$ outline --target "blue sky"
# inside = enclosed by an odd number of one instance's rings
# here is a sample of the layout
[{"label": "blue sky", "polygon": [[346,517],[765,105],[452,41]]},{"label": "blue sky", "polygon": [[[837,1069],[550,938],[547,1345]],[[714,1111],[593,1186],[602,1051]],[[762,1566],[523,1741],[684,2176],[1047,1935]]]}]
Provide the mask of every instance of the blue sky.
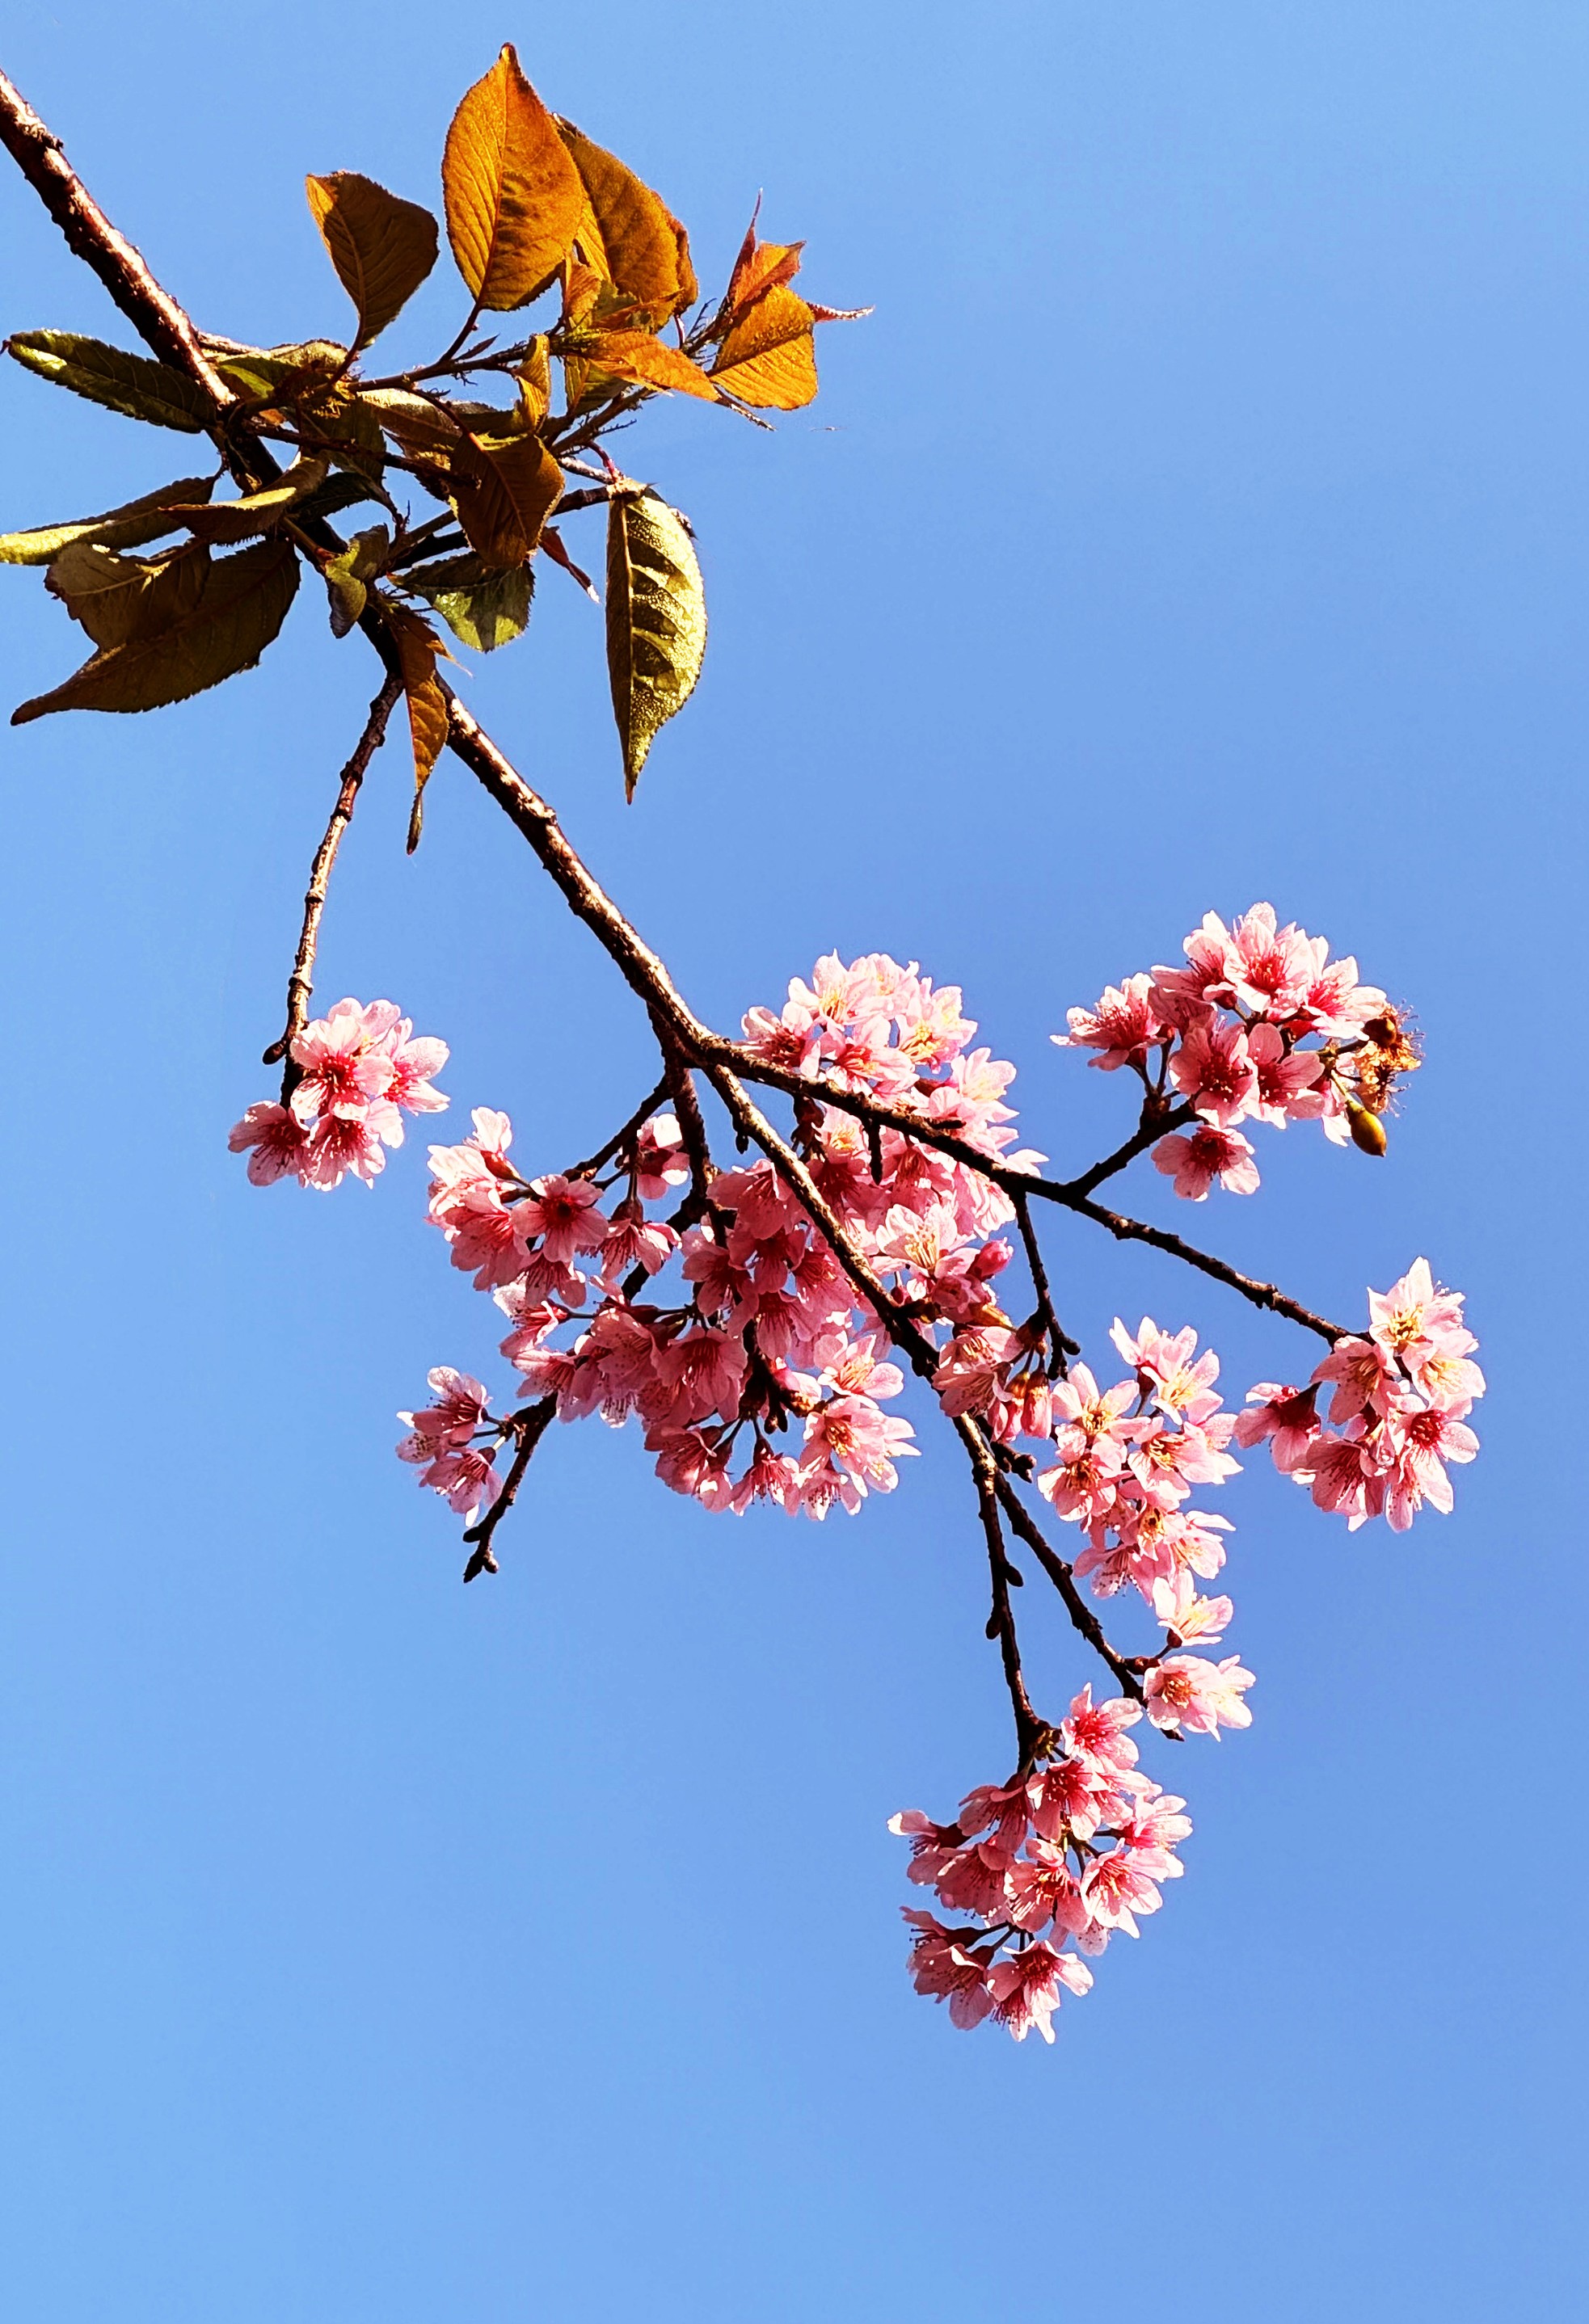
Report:
[{"label": "blue sky", "polygon": [[[423,1227],[420,1140],[370,1194],[249,1190],[224,1133],[266,1080],[306,867],[373,678],[365,651],[333,641],[309,590],[258,674],[151,718],[55,718],[5,735],[0,903],[9,1003],[3,1374],[13,1442],[0,1635],[0,2292],[30,2324],[523,2319],[982,2324],[1169,2298],[1182,2324],[1566,2312],[1583,2183],[1582,1529],[1557,1368],[1584,1290],[1575,1058],[1586,694],[1589,16],[1532,0],[1008,6],[608,6],[599,23],[411,6],[85,5],[15,14],[3,60],[162,277],[210,328],[263,342],[342,328],[345,309],[301,198],[303,171],[356,167],[428,200],[451,105],[508,37],[550,101],[643,170],[691,226],[705,279],[721,279],[759,186],[770,235],[806,235],[812,295],[876,315],[822,334],[823,398],[770,437],[704,408],[654,410],[631,456],[697,524],[714,624],[703,684],[624,809],[595,611],[549,575],[526,642],[478,669],[469,696],[707,1013],[727,1026],[829,946],[921,959],[1019,1064],[1023,1130],[1066,1166],[1121,1134],[1124,1093],[1047,1045],[1067,1005],[1172,950],[1202,913],[1270,897],[1416,1009],[1428,1049],[1382,1167],[1298,1132],[1263,1143],[1264,1193],[1195,1213],[1200,1236],[1326,1311],[1351,1314],[1419,1251],[1468,1295],[1492,1385],[1455,1517],[1349,1537],[1256,1463],[1223,1498],[1254,1727],[1174,1762],[1196,1822],[1185,1879],[1045,2050],[955,2034],[901,1974],[902,1852],[883,1821],[1004,1772],[1007,1728],[965,1481],[937,1446],[855,1524],[711,1520],[653,1484],[639,1443],[595,1425],[553,1432],[492,1581],[462,1591],[456,1526],[389,1451],[430,1363],[493,1364],[489,1318]],[[635,1010],[478,790],[444,762],[412,863],[399,753],[370,782],[332,896],[319,996],[390,994],[451,1045],[454,1101],[506,1105],[538,1167],[589,1150],[652,1078]],[[0,368],[0,519],[14,525],[106,506],[182,466],[182,447]],[[1095,1349],[1115,1312],[1197,1323],[1237,1388],[1306,1360],[1286,1327],[1076,1224],[1049,1238],[1068,1317]],[[15,177],[0,175],[1,326],[125,331]],[[75,634],[28,575],[9,576],[0,660],[14,701],[74,666]],[[1026,1616],[1039,1699],[1062,1702],[1086,1665],[1040,1603]],[[405,346],[448,336],[458,301],[440,267]],[[1176,1208],[1150,1172],[1130,1199],[1154,1217]]]}]

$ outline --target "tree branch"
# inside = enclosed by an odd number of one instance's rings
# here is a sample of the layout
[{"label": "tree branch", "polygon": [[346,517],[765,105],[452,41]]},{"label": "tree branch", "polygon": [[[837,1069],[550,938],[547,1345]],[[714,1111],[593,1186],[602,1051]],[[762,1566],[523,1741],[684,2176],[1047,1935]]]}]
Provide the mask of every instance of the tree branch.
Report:
[{"label": "tree branch", "polygon": [[481,1572],[496,1572],[499,1569],[491,1544],[497,1526],[513,1505],[538,1444],[557,1411],[557,1396],[551,1394],[526,1410],[511,1424],[519,1438],[518,1445],[497,1497],[484,1516],[461,1536],[466,1545],[474,1545],[462,1578],[467,1585]]},{"label": "tree branch", "polygon": [[330,877],[343,834],[352,819],[356,797],[374,752],[383,743],[388,719],[402,690],[400,681],[389,675],[373,701],[359,741],[342,771],[337,798],[314,860],[304,901],[304,916],[293,969],[288,981],[286,1021],[282,1035],[263,1052],[262,1061],[268,1065],[287,1058],[282,1103],[286,1104],[299,1074],[289,1055],[291,1044],[307,1019],[319,929]]}]

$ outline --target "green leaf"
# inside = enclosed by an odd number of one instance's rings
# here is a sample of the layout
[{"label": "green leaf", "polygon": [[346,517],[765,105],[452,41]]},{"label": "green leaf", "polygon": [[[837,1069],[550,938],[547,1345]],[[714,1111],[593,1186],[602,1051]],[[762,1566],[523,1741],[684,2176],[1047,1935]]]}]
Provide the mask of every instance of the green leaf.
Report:
[{"label": "green leaf", "polygon": [[282,626],[298,584],[298,558],[290,541],[270,539],[209,566],[196,602],[155,632],[130,636],[126,642],[104,649],[54,691],[23,704],[12,715],[12,724],[23,724],[53,711],[79,708],[126,712],[150,709],[194,696],[255,663]]},{"label": "green leaf", "polygon": [[133,418],[187,432],[200,433],[217,418],[214,401],[202,387],[175,370],[93,338],[71,333],[44,330],[11,335],[5,350],[27,369],[93,401]]},{"label": "green leaf", "polygon": [[528,566],[510,570],[490,569],[473,557],[460,558],[409,576],[409,586],[430,603],[460,641],[472,650],[489,651],[522,635],[530,617],[534,576]]},{"label": "green leaf", "polygon": [[626,798],[631,798],[655,734],[688,699],[698,678],[705,650],[707,619],[703,583],[688,530],[682,517],[643,486],[626,482],[608,503],[606,628],[610,685],[624,763]]},{"label": "green leaf", "polygon": [[247,401],[264,402],[291,400],[328,383],[345,369],[349,351],[335,342],[313,340],[263,349],[245,349],[211,355],[215,368],[233,389]]},{"label": "green leaf", "polygon": [[347,635],[364,613],[368,595],[367,584],[382,571],[391,546],[391,535],[383,524],[356,534],[345,551],[321,568],[330,600],[330,623],[333,634],[338,638]]},{"label": "green leaf", "polygon": [[134,548],[179,528],[173,509],[208,501],[214,488],[215,477],[181,478],[151,493],[103,514],[26,531],[0,535],[0,564],[47,565],[74,541],[92,540],[108,548]]}]

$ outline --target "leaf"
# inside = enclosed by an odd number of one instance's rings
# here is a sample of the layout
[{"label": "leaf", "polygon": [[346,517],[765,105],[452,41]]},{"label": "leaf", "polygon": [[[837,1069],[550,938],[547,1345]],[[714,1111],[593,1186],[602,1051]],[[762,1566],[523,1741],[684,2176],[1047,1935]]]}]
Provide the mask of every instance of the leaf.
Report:
[{"label": "leaf", "polygon": [[465,434],[453,454],[448,491],[469,544],[488,565],[507,568],[526,563],[540,541],[542,528],[561,493],[564,478],[557,462],[536,436],[487,438]]},{"label": "leaf", "polygon": [[334,635],[339,639],[348,634],[364,613],[368,595],[367,585],[383,568],[393,541],[386,527],[379,525],[355,534],[346,548],[321,568],[330,601],[330,625]]},{"label": "leaf", "polygon": [[276,483],[235,500],[173,511],[173,517],[197,538],[214,545],[230,543],[271,531],[291,512],[326,485],[329,464],[326,458],[300,456]]},{"label": "leaf", "polygon": [[67,547],[50,567],[45,583],[98,648],[115,648],[165,629],[195,608],[202,595],[210,568],[208,549],[192,546],[162,560],[148,561],[124,557],[99,544],[79,541]]},{"label": "leaf", "polygon": [[411,576],[410,586],[425,597],[463,644],[474,650],[491,651],[522,635],[529,622],[534,577],[528,565],[506,571],[485,567],[477,558],[456,559],[426,574]]},{"label": "leaf", "polygon": [[680,392],[716,403],[724,401],[719,388],[683,350],[667,344],[642,331],[614,329],[596,333],[587,361],[588,369],[661,390]]},{"label": "leaf", "polygon": [[354,303],[359,318],[355,349],[366,345],[391,323],[435,264],[439,244],[437,221],[428,210],[396,196],[358,172],[338,171],[305,180],[309,203],[339,280]]},{"label": "leaf", "polygon": [[701,574],[687,526],[679,514],[642,486],[627,484],[609,502],[606,618],[607,652],[612,696],[624,762],[626,798],[631,798],[655,734],[688,697],[698,678],[706,644],[707,618]]},{"label": "leaf", "polygon": [[179,372],[93,338],[66,332],[44,330],[14,335],[5,342],[6,351],[25,368],[97,403],[138,420],[186,432],[201,433],[217,417],[216,404],[205,390]]},{"label": "leaf", "polygon": [[103,650],[53,692],[23,704],[13,713],[12,724],[22,724],[53,711],[78,708],[119,711],[144,710],[187,698],[254,665],[281,628],[298,585],[298,558],[290,541],[266,540],[209,566],[198,601],[166,626]]},{"label": "leaf", "polygon": [[587,574],[572,558],[556,528],[549,524],[542,531],[540,549],[550,559],[565,570],[594,604],[600,605],[600,595]]},{"label": "leaf", "polygon": [[169,510],[208,500],[217,480],[213,477],[182,478],[102,515],[69,521],[63,524],[0,536],[0,564],[47,565],[75,540],[94,540],[108,548],[134,548],[179,528]]},{"label": "leaf", "polygon": [[733,326],[714,360],[711,378],[751,407],[793,410],[809,403],[818,392],[814,345],[815,313],[806,301],[784,285],[775,284],[753,302]]},{"label": "leaf", "polygon": [[724,303],[729,316],[736,319],[750,304],[770,289],[788,284],[799,270],[804,241],[788,245],[758,243],[755,228],[760,208],[760,197],[734,266]]},{"label": "leaf", "polygon": [[504,46],[491,70],[464,96],[448,132],[442,170],[448,239],[458,267],[479,308],[494,311],[517,309],[545,287],[572,245],[587,202],[583,182],[549,112],[524,77],[512,45]]},{"label": "leaf", "polygon": [[365,390],[358,399],[363,408],[373,414],[381,429],[393,437],[406,455],[421,460],[433,455],[443,466],[450,459],[464,433],[461,427],[439,401],[396,388]]},{"label": "leaf", "polygon": [[538,428],[545,419],[550,409],[551,384],[549,340],[545,334],[539,334],[530,342],[526,355],[515,372],[521,389],[517,410],[528,428]]},{"label": "leaf", "polygon": [[422,826],[424,789],[447,738],[448,722],[448,697],[436,671],[440,641],[428,622],[409,609],[383,600],[383,608],[398,650],[409,717],[415,770],[415,791],[407,839],[407,852],[411,854],[419,844]]},{"label": "leaf", "polygon": [[344,372],[350,351],[336,342],[313,340],[300,343],[289,343],[266,349],[234,350],[211,355],[216,369],[240,397],[246,401],[274,405],[297,400],[317,387],[327,387]]},{"label": "leaf", "polygon": [[658,329],[685,303],[680,268],[680,227],[659,196],[618,158],[587,138],[573,124],[559,118],[556,125],[582,180],[587,208],[577,235],[587,262],[605,276]]}]

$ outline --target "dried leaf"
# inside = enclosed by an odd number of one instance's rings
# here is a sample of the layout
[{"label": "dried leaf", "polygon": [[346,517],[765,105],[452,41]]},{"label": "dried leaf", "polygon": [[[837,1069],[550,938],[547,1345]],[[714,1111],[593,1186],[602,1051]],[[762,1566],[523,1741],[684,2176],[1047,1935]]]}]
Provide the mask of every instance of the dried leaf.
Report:
[{"label": "dried leaf", "polygon": [[309,203],[337,272],[358,312],[356,348],[369,344],[395,317],[435,264],[439,244],[437,222],[429,211],[400,198],[358,172],[339,171],[305,179]]},{"label": "dried leaf", "polygon": [[424,788],[447,739],[448,718],[447,696],[436,671],[442,643],[428,622],[408,608],[384,601],[383,606],[399,656],[410,724],[415,773],[415,791],[407,839],[407,852],[412,853],[419,844],[422,825]]},{"label": "dried leaf", "polygon": [[683,306],[679,224],[658,196],[617,157],[591,142],[573,124],[559,118],[556,124],[583,182],[588,206],[577,235],[587,262],[615,285],[656,329]]},{"label": "dried leaf", "polygon": [[683,350],[661,341],[644,331],[614,329],[596,333],[587,361],[587,380],[581,383],[587,393],[589,373],[601,373],[614,378],[661,390],[679,392],[717,403],[723,400],[719,388]]},{"label": "dried leaf", "polygon": [[704,592],[698,563],[683,518],[647,489],[626,482],[610,502],[607,542],[606,634],[611,691],[623,752],[627,798],[631,798],[655,734],[686,701],[697,680],[705,650],[707,622]]},{"label": "dried leaf", "polygon": [[51,693],[23,704],[13,715],[12,724],[27,723],[50,712],[72,708],[124,711],[145,710],[189,697],[254,664],[280,629],[297,587],[299,561],[290,541],[266,540],[209,566],[198,600],[167,626],[98,651],[91,660]]},{"label": "dried leaf", "polygon": [[5,343],[6,351],[27,369],[91,401],[139,420],[199,434],[216,418],[216,407],[207,392],[180,372],[90,337],[61,331],[43,330],[13,335]]},{"label": "dried leaf", "polygon": [[448,565],[411,576],[411,586],[430,604],[462,643],[471,650],[489,652],[522,635],[529,622],[533,586],[532,571],[527,564],[511,571],[488,568],[476,558],[457,558]]},{"label": "dried leaf", "polygon": [[442,168],[448,231],[455,260],[480,309],[506,311],[524,304],[548,283],[571,246],[586,205],[583,181],[547,110],[521,70],[513,48],[507,44],[488,73],[466,94],[448,129]]},{"label": "dried leaf", "polygon": [[0,564],[46,565],[74,541],[92,540],[108,548],[134,548],[179,528],[176,517],[167,512],[208,500],[216,481],[213,477],[182,478],[108,512],[57,525],[0,536]]},{"label": "dried leaf", "polygon": [[192,611],[202,595],[210,568],[208,549],[193,546],[165,559],[147,561],[123,556],[98,544],[79,541],[66,548],[50,567],[45,584],[98,648],[108,649],[157,633]]},{"label": "dried leaf", "polygon": [[557,463],[538,437],[487,438],[464,435],[452,454],[448,489],[452,503],[469,544],[487,565],[505,568],[525,564],[540,542],[542,528],[561,493],[564,477]]},{"label": "dried leaf", "polygon": [[808,404],[818,393],[813,328],[816,318],[807,302],[784,285],[775,284],[750,305],[732,327],[714,360],[711,376],[722,387],[752,407],[790,410]]}]

